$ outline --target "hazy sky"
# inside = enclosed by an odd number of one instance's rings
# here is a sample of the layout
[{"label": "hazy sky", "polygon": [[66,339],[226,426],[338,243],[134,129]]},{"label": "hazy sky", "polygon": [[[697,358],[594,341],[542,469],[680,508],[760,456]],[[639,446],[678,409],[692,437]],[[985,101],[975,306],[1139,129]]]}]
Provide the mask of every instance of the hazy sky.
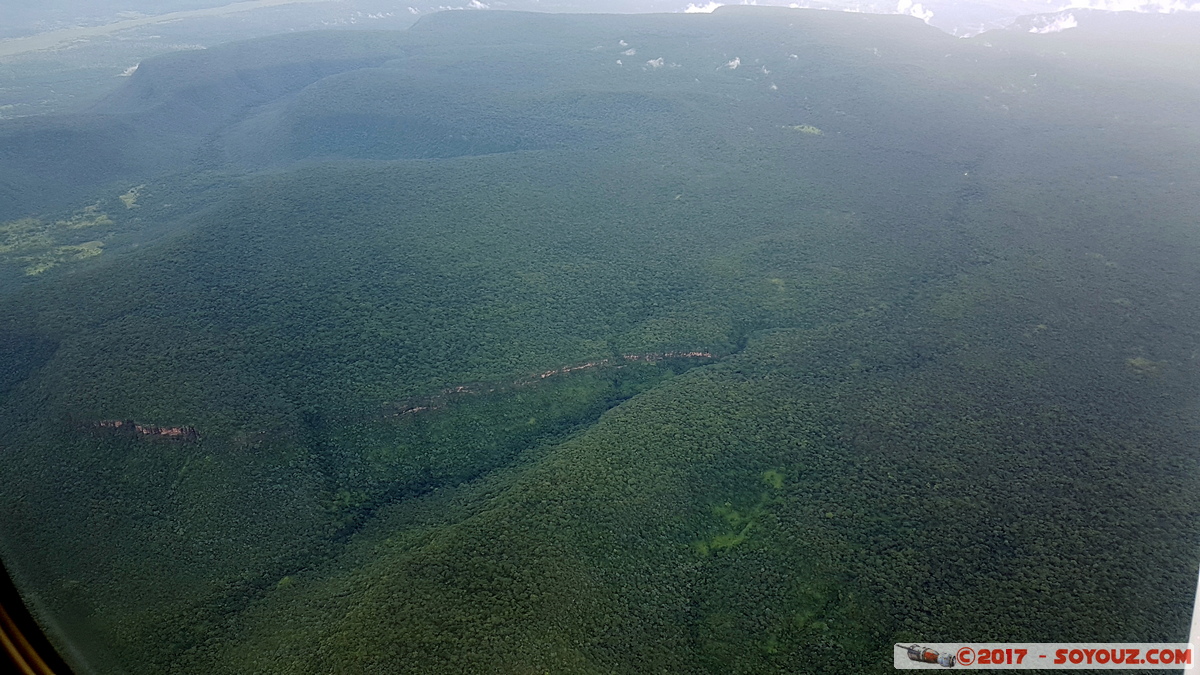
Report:
[{"label": "hazy sky", "polygon": [[[765,0],[721,2],[717,0],[318,0],[319,4],[369,12],[419,15],[443,9],[505,9],[580,12],[660,12],[709,11],[722,4],[759,4],[912,15],[951,33],[970,34],[1007,25],[1017,16],[1074,9],[1099,9],[1161,12],[1172,11],[1200,11],[1200,0],[995,0]],[[229,5],[233,0],[0,0],[0,39],[83,25],[101,25],[143,16]]]},{"label": "hazy sky", "polygon": [[[1152,12],[1200,11],[1200,0],[1189,2],[1185,0],[918,0],[774,0],[759,0],[742,4],[756,4],[839,9],[864,12],[909,14],[950,32],[958,34],[978,32],[983,29],[1004,26],[1017,16],[1077,9]],[[690,4],[685,11],[710,11],[723,3],[716,0],[701,0]]]}]

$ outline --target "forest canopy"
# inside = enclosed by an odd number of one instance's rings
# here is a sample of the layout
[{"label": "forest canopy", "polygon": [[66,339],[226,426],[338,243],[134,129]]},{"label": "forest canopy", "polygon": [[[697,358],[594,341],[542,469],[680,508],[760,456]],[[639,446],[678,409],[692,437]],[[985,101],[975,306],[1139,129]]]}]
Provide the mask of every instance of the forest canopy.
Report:
[{"label": "forest canopy", "polygon": [[55,640],[80,672],[167,673],[856,673],[889,671],[896,642],[1180,642],[1189,624],[1200,522],[1196,440],[1200,145],[1194,21],[1154,17],[1096,18],[1065,34],[1000,31],[958,40],[907,17],[728,6],[710,15],[608,16],[445,11],[400,32],[303,32],[147,60],[120,90],[83,113],[0,121],[0,552]]}]

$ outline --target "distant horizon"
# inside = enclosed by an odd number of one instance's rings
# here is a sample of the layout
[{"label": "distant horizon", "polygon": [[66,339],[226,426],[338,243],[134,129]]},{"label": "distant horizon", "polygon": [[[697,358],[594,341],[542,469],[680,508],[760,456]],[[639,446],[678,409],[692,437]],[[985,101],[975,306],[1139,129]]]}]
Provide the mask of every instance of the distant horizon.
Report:
[{"label": "distant horizon", "polygon": [[[346,27],[369,27],[371,20],[403,18],[406,13],[412,20],[438,11],[475,10],[545,11],[555,13],[709,13],[722,6],[769,6],[893,15],[909,15],[958,37],[969,37],[990,30],[1008,27],[1022,16],[1063,13],[1078,10],[1149,13],[1200,12],[1200,3],[1183,0],[1017,0],[966,2],[935,0],[747,0],[739,2],[683,2],[672,0],[614,0],[602,4],[577,0],[548,1],[540,0],[470,0],[448,4],[394,4],[376,0],[237,0],[180,0],[156,3],[142,8],[92,2],[73,9],[71,0],[59,0],[24,9],[9,9],[9,24],[0,35],[0,57],[52,48],[74,40],[163,22],[280,8],[287,5],[335,5],[346,10],[351,17],[341,23]],[[1066,20],[1032,32],[1052,32],[1073,27],[1077,24]],[[280,30],[295,30],[295,26],[281,25]]]}]

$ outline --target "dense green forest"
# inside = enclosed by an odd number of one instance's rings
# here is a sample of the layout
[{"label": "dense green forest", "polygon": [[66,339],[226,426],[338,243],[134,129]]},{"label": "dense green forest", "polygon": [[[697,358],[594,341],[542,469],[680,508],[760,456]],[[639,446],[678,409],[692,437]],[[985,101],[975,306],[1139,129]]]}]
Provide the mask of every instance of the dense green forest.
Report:
[{"label": "dense green forest", "polygon": [[[1182,641],[1190,618],[1200,538],[1197,456],[1200,312],[1200,152],[1197,23],[1184,17],[1104,17],[1054,36],[1001,31],[959,41],[908,17],[729,7],[708,15],[588,16],[452,12],[428,16],[403,33],[300,33],[147,60],[121,90],[86,113],[0,122],[0,549],[38,613],[81,673],[862,673],[890,671],[893,643],[915,641]],[[195,430],[174,438],[123,424]]]}]

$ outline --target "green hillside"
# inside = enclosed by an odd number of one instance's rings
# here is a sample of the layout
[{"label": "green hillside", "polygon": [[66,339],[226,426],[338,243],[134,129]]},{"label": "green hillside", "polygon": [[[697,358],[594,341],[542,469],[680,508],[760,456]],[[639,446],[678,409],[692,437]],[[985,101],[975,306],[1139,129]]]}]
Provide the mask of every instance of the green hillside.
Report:
[{"label": "green hillside", "polygon": [[[1134,26],[1122,36],[1154,65],[1138,76],[1092,57],[1111,49],[1108,32],[954,39],[907,17],[727,7],[711,15],[591,16],[450,12],[424,18],[406,33],[295,34],[148,61],[114,98],[87,116],[0,124],[6,191],[47,182],[61,164],[80,167],[52,191],[8,204],[0,246],[0,549],[79,670],[109,673],[856,673],[889,671],[895,642],[1180,641],[1188,626],[1199,535],[1195,418],[1198,254],[1196,91],[1187,44]],[[88,143],[66,140],[62,125],[80,125]],[[119,171],[79,162],[108,156]]]}]

